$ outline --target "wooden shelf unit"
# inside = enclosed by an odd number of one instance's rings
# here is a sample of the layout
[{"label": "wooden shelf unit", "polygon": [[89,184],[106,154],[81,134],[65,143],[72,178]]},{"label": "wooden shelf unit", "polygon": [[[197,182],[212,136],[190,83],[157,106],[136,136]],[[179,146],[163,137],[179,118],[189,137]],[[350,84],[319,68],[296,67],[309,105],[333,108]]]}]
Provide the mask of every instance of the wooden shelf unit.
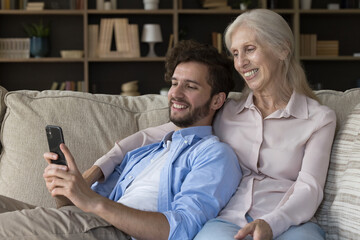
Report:
[{"label": "wooden shelf unit", "polygon": [[[49,57],[24,59],[0,59],[0,84],[9,90],[26,89],[44,90],[49,89],[53,81],[85,81],[85,91],[102,93],[117,94],[121,93],[121,84],[130,81],[139,80],[139,90],[142,94],[159,93],[161,88],[167,86],[163,79],[165,55],[168,47],[169,36],[173,33],[175,44],[181,39],[192,38],[204,43],[211,43],[211,32],[223,32],[226,26],[237,16],[244,11],[238,9],[224,10],[201,9],[200,1],[188,0],[162,0],[158,10],[143,10],[142,0],[118,1],[118,10],[96,10],[96,0],[87,0],[83,10],[70,10],[66,9],[56,10],[29,11],[23,10],[0,10],[0,38],[17,37],[27,37],[22,27],[23,23],[35,22],[41,19],[51,23],[51,50]],[[296,41],[296,57],[302,61],[311,84],[328,89],[345,90],[356,86],[356,79],[360,78],[360,57],[352,57],[352,53],[360,52],[360,32],[353,29],[360,24],[360,9],[327,10],[324,1],[313,1],[313,8],[309,10],[302,10],[299,6],[299,0],[278,0],[278,7],[272,10],[282,15],[288,22],[294,33]],[[153,58],[144,57],[148,50],[148,45],[140,42],[141,50],[141,58],[93,58],[88,56],[88,24],[99,24],[101,18],[121,17],[128,18],[130,23],[135,23],[139,25],[139,34],[141,38],[142,26],[146,23],[161,23],[163,42],[155,45],[155,49],[159,57]],[[340,40],[339,56],[300,56],[300,37],[302,33],[309,34],[317,34],[318,39],[329,40]],[[84,50],[84,57],[80,59],[65,59],[60,57],[60,50]],[[254,3],[252,7],[266,8],[267,0],[260,0]],[[237,83],[236,90],[240,90],[243,84],[240,79]]]}]

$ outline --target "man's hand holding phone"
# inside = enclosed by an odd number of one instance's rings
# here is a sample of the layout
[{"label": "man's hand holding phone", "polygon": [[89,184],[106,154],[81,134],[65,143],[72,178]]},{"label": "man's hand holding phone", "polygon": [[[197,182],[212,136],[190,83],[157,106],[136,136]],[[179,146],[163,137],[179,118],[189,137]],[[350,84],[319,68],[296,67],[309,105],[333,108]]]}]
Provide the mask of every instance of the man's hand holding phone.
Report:
[{"label": "man's hand holding phone", "polygon": [[[64,144],[64,139],[61,127],[51,125],[47,125],[45,129],[49,147],[50,152],[44,153],[44,159],[50,164],[45,170],[43,175],[46,183],[46,187],[47,187],[50,193],[51,193],[53,189],[54,177],[52,176],[46,176],[46,172],[50,169],[56,169],[56,171],[68,171],[67,162],[65,157],[63,153],[60,148],[60,144]],[[69,205],[73,205],[71,201],[67,198],[63,196],[56,196],[55,198],[56,204],[58,208]]]},{"label": "man's hand holding phone", "polygon": [[63,133],[61,127],[52,125],[47,125],[45,129],[50,152],[57,154],[57,157],[53,156],[55,157],[50,158],[51,163],[53,163],[61,165],[67,165],[67,163],[64,155],[60,148],[60,144],[65,143]]},{"label": "man's hand holding phone", "polygon": [[47,132],[50,152],[44,153],[44,158],[50,164],[45,168],[43,176],[46,182],[46,186],[51,194],[57,201],[57,207],[73,204],[75,205],[84,211],[92,211],[92,200],[94,202],[99,195],[92,191],[89,185],[83,177],[77,167],[74,159],[70,151],[64,143],[61,128],[56,126],[47,126]]}]

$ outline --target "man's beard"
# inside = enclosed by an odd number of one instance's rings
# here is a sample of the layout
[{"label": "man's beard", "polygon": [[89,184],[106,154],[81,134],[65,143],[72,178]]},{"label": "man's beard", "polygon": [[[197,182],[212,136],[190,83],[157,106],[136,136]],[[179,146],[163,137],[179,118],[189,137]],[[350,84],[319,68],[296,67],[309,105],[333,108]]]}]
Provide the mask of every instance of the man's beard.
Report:
[{"label": "man's beard", "polygon": [[178,118],[176,118],[172,117],[171,112],[171,108],[169,108],[169,113],[171,122],[172,122],[178,127],[183,128],[192,126],[195,123],[204,118],[209,114],[210,110],[211,98],[209,98],[209,99],[206,103],[201,106],[197,107],[190,112],[186,115],[182,117]]}]

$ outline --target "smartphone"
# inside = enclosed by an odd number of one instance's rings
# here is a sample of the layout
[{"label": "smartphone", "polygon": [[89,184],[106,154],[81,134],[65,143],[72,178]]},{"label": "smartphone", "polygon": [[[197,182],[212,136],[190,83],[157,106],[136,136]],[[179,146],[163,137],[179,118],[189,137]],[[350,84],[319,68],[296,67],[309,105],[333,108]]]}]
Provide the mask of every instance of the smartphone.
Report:
[{"label": "smartphone", "polygon": [[46,127],[46,132],[49,148],[50,152],[56,153],[58,155],[58,159],[56,160],[52,160],[51,162],[55,164],[63,165],[67,165],[66,159],[63,153],[60,149],[60,145],[61,143],[65,143],[64,140],[63,133],[61,127],[58,126],[48,125]]}]

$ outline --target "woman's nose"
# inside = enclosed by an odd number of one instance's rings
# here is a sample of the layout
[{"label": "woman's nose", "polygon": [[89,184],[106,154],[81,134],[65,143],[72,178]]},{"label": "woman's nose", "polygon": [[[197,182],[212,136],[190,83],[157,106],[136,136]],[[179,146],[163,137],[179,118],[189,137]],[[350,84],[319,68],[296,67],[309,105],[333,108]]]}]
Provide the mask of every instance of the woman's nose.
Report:
[{"label": "woman's nose", "polygon": [[238,68],[244,68],[248,65],[250,61],[249,60],[246,56],[245,54],[239,54],[237,58],[234,58],[235,64]]}]

